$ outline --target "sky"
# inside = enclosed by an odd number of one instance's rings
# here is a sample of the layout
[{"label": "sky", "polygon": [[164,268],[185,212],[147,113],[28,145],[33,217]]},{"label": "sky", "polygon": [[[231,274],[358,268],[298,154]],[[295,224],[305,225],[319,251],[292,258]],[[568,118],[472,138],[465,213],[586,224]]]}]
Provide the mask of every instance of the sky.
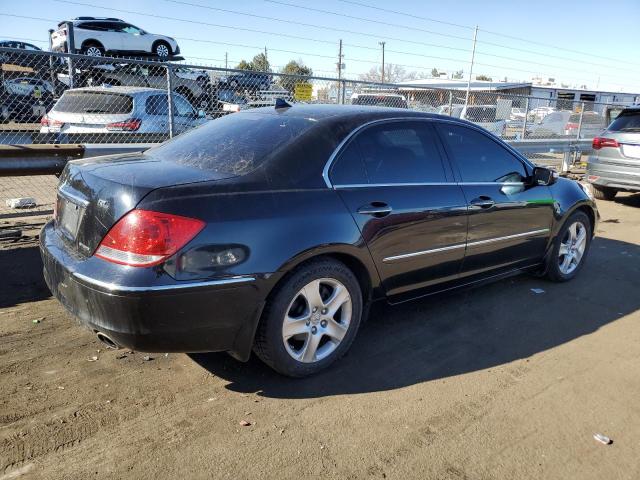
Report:
[{"label": "sky", "polygon": [[622,0],[605,3],[588,0],[485,1],[469,0],[432,1],[428,0],[327,0],[313,2],[309,0],[239,0],[233,1],[194,0],[0,0],[0,37],[30,39],[43,48],[47,47],[48,29],[56,27],[57,22],[80,16],[111,16],[121,18],[150,32],[173,36],[178,42],[187,63],[224,66],[226,53],[229,67],[234,67],[242,59],[249,60],[266,47],[269,60],[276,71],[291,60],[301,60],[319,76],[335,77],[339,39],[343,41],[344,77],[355,78],[381,63],[381,42],[385,42],[385,63],[399,64],[407,71],[429,75],[433,68],[450,73],[461,70],[468,75],[475,25],[478,29],[473,75],[484,74],[496,80],[529,81],[534,77],[553,78],[560,84],[612,91],[640,92],[640,55],[638,51],[637,22],[640,17],[640,0]]}]

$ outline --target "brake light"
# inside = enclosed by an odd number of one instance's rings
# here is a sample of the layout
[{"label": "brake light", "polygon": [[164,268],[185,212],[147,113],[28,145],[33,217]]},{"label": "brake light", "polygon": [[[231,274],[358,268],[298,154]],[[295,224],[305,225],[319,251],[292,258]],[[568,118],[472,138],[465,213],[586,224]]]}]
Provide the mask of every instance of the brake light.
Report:
[{"label": "brake light", "polygon": [[572,130],[578,129],[579,125],[577,124],[579,123],[569,122],[565,125],[565,130]]},{"label": "brake light", "polygon": [[120,122],[110,123],[106,125],[107,130],[112,131],[136,131],[140,128],[142,121],[139,119],[133,118]]},{"label": "brake light", "polygon": [[131,211],[119,220],[111,229],[103,239],[95,252],[95,256],[114,263],[138,267],[152,266],[161,263],[171,256],[195,237],[204,228],[205,224],[202,220],[152,211],[135,209]]},{"label": "brake light", "polygon": [[46,115],[45,115],[41,118],[40,125],[46,127],[61,127],[64,123],[58,120],[52,119]]},{"label": "brake light", "polygon": [[595,151],[606,147],[617,148],[621,145],[614,139],[602,137],[595,137],[592,142],[592,147]]}]

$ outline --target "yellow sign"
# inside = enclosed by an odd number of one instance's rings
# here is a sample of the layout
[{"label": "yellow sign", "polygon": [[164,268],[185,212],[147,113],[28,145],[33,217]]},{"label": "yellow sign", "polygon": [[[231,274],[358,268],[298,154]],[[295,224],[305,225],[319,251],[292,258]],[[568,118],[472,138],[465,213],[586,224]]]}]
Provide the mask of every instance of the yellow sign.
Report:
[{"label": "yellow sign", "polygon": [[294,96],[295,100],[302,101],[308,101],[312,99],[312,94],[313,88],[310,83],[295,83]]}]

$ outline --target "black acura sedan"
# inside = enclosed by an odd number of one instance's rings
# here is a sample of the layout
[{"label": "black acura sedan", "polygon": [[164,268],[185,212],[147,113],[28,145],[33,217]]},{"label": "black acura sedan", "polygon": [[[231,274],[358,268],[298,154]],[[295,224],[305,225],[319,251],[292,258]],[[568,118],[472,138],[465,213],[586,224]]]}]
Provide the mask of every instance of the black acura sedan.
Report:
[{"label": "black acura sedan", "polygon": [[584,264],[598,217],[596,206],[580,185],[534,165],[496,137],[466,121],[400,109],[353,106],[298,105],[288,108],[263,108],[222,117],[141,154],[130,154],[69,162],[60,180],[55,218],[44,227],[40,239],[46,282],[59,301],[106,344],[144,351],[177,352],[227,351],[240,360],[247,360],[252,350],[279,373],[292,376],[310,375],[334,362],[348,350],[371,303],[379,298],[395,303],[528,270],[560,282],[572,279]]}]

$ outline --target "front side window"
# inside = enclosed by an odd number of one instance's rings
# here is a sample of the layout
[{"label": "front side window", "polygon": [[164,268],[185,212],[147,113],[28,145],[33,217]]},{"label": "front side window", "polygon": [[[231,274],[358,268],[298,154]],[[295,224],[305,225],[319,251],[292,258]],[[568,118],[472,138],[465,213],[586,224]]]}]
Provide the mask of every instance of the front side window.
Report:
[{"label": "front side window", "polygon": [[123,24],[121,28],[121,31],[125,33],[132,34],[140,34],[141,30],[138,28],[132,25],[128,24]]},{"label": "front side window", "polygon": [[504,147],[488,136],[475,129],[459,125],[441,123],[437,128],[453,160],[459,169],[463,182],[522,182],[528,176],[523,163]]},{"label": "front side window", "polygon": [[183,117],[194,116],[194,112],[193,108],[189,102],[183,98],[177,95],[173,95],[174,113],[175,115]]},{"label": "front side window", "polygon": [[351,141],[336,163],[331,173],[331,179],[336,185],[357,183],[382,184],[440,183],[446,181],[446,179],[441,159],[431,127],[427,122],[406,121],[408,122],[391,122],[372,126],[361,132]]}]

